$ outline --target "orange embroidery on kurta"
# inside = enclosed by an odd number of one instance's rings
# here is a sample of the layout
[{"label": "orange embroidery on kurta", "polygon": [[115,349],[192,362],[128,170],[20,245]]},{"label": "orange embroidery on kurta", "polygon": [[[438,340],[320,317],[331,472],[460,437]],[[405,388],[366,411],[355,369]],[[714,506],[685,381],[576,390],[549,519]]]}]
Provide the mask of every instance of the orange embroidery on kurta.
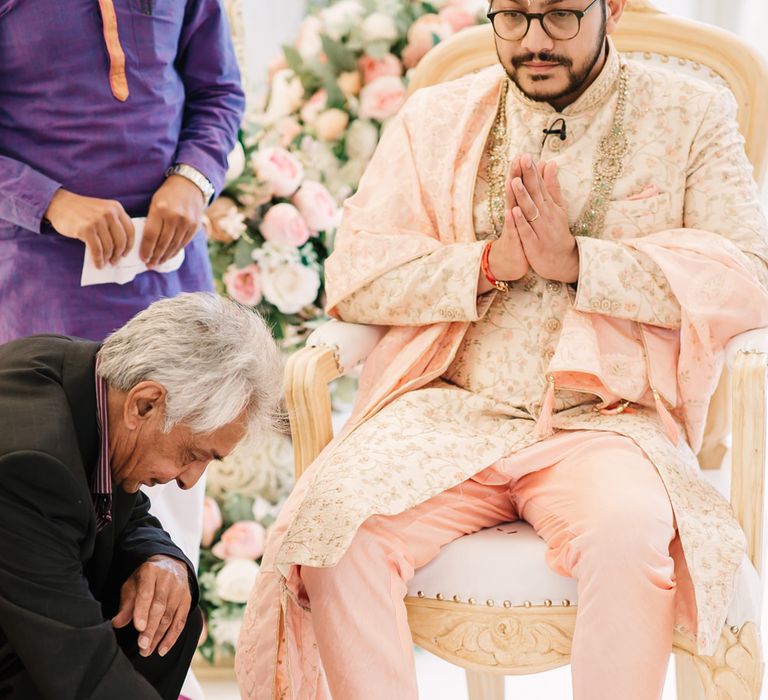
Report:
[{"label": "orange embroidery on kurta", "polygon": [[129,95],[126,72],[126,59],[119,38],[116,13],[112,0],[98,0],[102,18],[104,38],[110,62],[110,68],[109,77],[111,90],[116,99],[125,102]]}]

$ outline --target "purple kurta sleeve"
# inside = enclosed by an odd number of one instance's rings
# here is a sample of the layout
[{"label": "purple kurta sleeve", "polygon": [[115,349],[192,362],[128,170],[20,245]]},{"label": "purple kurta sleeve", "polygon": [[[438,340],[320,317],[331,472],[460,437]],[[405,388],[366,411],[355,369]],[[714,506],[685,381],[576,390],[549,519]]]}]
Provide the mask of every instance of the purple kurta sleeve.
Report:
[{"label": "purple kurta sleeve", "polygon": [[31,167],[15,159],[0,155],[0,218],[13,224],[33,232],[39,232],[42,219],[55,192],[61,187],[59,183]]},{"label": "purple kurta sleeve", "polygon": [[227,19],[220,0],[193,0],[188,6],[180,39],[176,66],[185,88],[186,98],[183,122],[175,162],[188,164],[203,173],[212,182],[218,194],[224,186],[228,155],[234,145],[244,109],[245,101]]}]

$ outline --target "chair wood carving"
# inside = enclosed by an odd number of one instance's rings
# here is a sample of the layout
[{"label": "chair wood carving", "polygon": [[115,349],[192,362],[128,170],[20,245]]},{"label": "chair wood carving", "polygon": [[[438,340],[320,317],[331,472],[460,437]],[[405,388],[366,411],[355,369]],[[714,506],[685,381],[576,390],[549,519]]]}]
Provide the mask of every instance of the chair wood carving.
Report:
[{"label": "chair wood carving", "polygon": [[[527,601],[522,605],[490,600],[456,602],[438,594],[434,597],[416,596],[405,598],[413,637],[417,645],[467,670],[470,697],[474,700],[503,700],[504,676],[534,673],[568,664],[577,608],[566,601]],[[630,2],[615,39],[620,50],[641,59],[662,61],[672,68],[699,71],[702,77],[726,82],[738,100],[740,125],[758,182],[762,180],[768,157],[768,95],[763,87],[768,83],[768,68],[759,55],[734,36],[719,29],[661,13],[645,0]],[[761,572],[764,476],[766,454],[768,331],[754,331],[734,340],[729,349],[730,382],[722,381],[711,407],[706,440],[714,455],[701,454],[700,460],[720,463],[723,435],[732,428],[731,504],[747,536],[748,554],[757,571]],[[307,347],[292,356],[287,363],[285,384],[298,478],[333,436],[328,384],[365,358],[383,331],[331,322],[317,331]],[[677,658],[678,697],[682,700],[742,700],[759,698],[763,668],[758,629],[759,619],[724,628],[715,656],[697,657],[692,640],[676,634],[673,650]],[[490,26],[471,28],[433,49],[417,68],[411,80],[411,90],[463,75],[497,62]]]}]

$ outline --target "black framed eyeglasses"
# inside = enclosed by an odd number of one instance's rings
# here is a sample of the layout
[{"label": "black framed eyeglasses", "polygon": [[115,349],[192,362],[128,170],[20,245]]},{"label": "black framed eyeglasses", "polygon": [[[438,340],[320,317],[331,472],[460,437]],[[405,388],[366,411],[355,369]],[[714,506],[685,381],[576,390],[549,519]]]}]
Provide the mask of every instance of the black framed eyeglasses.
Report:
[{"label": "black framed eyeglasses", "polygon": [[523,39],[529,32],[532,20],[539,20],[544,31],[550,38],[560,41],[570,40],[577,36],[580,30],[582,19],[599,0],[592,0],[584,10],[566,10],[556,9],[541,13],[529,13],[513,10],[500,10],[491,12],[486,15],[492,24],[494,31],[499,38],[509,41],[518,41]]}]

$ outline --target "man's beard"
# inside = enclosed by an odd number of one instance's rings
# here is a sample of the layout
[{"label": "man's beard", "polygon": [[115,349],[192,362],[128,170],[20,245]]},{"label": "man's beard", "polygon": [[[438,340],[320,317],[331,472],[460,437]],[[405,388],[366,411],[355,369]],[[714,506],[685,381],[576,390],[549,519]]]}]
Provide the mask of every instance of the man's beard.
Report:
[{"label": "man's beard", "polygon": [[[515,71],[511,71],[502,63],[509,78],[529,99],[540,102],[552,102],[560,100],[578,92],[585,83],[606,47],[606,28],[604,23],[601,33],[600,40],[597,44],[593,55],[578,72],[573,70],[573,60],[564,55],[542,52],[536,54],[528,53],[516,56],[511,60]],[[563,66],[567,69],[568,84],[562,90],[554,94],[531,94],[521,84],[518,77],[518,71],[521,65],[533,61],[556,63]],[[544,83],[552,78],[549,75],[529,75],[530,81]]]}]

